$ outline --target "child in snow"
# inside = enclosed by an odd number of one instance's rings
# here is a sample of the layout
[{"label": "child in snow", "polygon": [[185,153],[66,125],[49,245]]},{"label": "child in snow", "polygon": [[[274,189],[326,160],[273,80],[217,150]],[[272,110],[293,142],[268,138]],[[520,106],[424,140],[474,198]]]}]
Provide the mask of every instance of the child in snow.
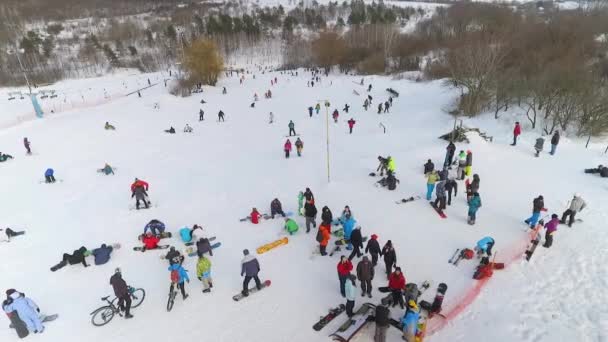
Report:
[{"label": "child in snow", "polygon": [[330,225],[326,224],[323,224],[319,226],[319,230],[317,236],[317,241],[319,242],[319,246],[320,254],[323,256],[327,255],[326,250],[328,244],[331,237],[331,232],[330,234],[331,229]]},{"label": "child in snow", "polygon": [[142,241],[144,245],[144,251],[158,248],[158,244],[160,241],[160,237],[156,236],[149,231],[145,235],[142,239]]},{"label": "child in snow", "polygon": [[292,151],[292,146],[290,141],[288,138],[284,145],[285,158],[289,158],[290,154],[291,149]]},{"label": "child in snow", "polygon": [[252,223],[254,224],[258,224],[259,222],[259,220],[262,216],[257,210],[256,208],[253,208],[251,213],[250,214],[250,218]]},{"label": "child in snow", "polygon": [[24,322],[27,328],[30,333],[42,333],[45,329],[39,316],[40,308],[29,298],[25,297],[25,295],[13,289],[10,289],[6,291],[7,298],[2,305],[4,311],[8,314],[16,312],[21,320]]},{"label": "child in snow", "polygon": [[297,154],[300,158],[302,151],[303,147],[303,143],[301,139],[299,138],[298,137],[295,143]]},{"label": "child in snow", "polygon": [[286,216],[282,208],[282,205],[278,198],[276,198],[272,201],[271,202],[270,206],[271,212],[271,216],[273,220],[274,218],[275,215],[280,215],[284,217]]},{"label": "child in snow", "polygon": [[284,229],[291,235],[295,234],[298,230],[299,228],[297,224],[294,220],[289,218],[285,218],[285,222]]},{"label": "child in snow", "polygon": [[204,112],[201,108],[199,111],[199,121],[204,121]]},{"label": "child in snow", "polygon": [[203,228],[195,224],[192,229],[185,227],[181,228],[179,232],[181,238],[183,243],[189,243],[193,241],[195,239],[194,232],[196,229],[200,229],[202,233]]},{"label": "child in snow", "polygon": [[202,282],[204,288],[202,292],[206,293],[210,292],[212,287],[213,287],[211,275],[211,263],[209,259],[203,255],[201,255],[197,263],[197,275],[198,279]]},{"label": "child in snow", "polygon": [[476,191],[468,202],[468,224],[470,225],[474,225],[476,220],[476,213],[478,210],[482,205],[481,200],[479,195]]},{"label": "child in snow", "polygon": [[492,254],[492,249],[495,244],[495,240],[491,237],[488,236],[481,239],[476,243],[475,250],[477,253],[478,258],[480,258],[493,255]]},{"label": "child in snow", "polygon": [[171,288],[170,292],[174,290],[174,286],[177,285],[181,292],[184,301],[189,296],[185,291],[185,282],[189,282],[189,277],[186,271],[181,264],[177,263],[171,265],[168,269],[171,273],[170,272],[171,282]]},{"label": "child in snow", "polygon": [[45,175],[45,182],[48,183],[52,183],[56,182],[56,180],[54,176],[54,171],[52,168],[48,168],[45,172],[44,177]]},{"label": "child in snow", "polygon": [[557,230],[557,228],[559,224],[559,219],[557,214],[552,214],[551,220],[547,223],[545,225],[546,232],[545,235],[545,242],[542,246],[546,248],[552,247],[551,246],[553,242],[553,235]]}]

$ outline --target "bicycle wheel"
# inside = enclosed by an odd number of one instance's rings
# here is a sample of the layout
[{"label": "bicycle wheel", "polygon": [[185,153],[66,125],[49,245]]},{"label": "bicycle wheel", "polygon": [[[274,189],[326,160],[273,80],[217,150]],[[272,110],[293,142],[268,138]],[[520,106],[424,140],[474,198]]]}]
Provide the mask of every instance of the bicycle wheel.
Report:
[{"label": "bicycle wheel", "polygon": [[111,306],[103,306],[94,311],[91,315],[92,315],[91,322],[94,326],[102,326],[106,324],[112,320],[114,316],[115,312]]},{"label": "bicycle wheel", "polygon": [[129,295],[131,295],[132,301],[131,307],[134,308],[138,307],[144,301],[145,297],[145,290],[141,288],[137,289],[136,289]]},{"label": "bicycle wheel", "polygon": [[171,289],[168,300],[167,305],[167,311],[169,312],[171,311],[174,304],[174,302],[177,292],[172,289]]}]

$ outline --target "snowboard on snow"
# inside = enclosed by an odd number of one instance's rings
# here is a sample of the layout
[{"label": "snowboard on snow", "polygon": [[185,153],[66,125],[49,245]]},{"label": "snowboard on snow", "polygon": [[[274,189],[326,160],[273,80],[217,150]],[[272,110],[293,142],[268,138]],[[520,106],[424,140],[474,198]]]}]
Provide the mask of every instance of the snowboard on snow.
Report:
[{"label": "snowboard on snow", "polygon": [[[269,214],[263,213],[265,214],[260,214],[262,215],[260,219],[267,220],[273,219],[271,215]],[[250,221],[251,220],[251,216],[249,216],[239,219],[240,222]],[[285,213],[285,217],[290,217],[294,215],[294,213],[290,211],[286,212]],[[279,214],[280,215],[275,215],[275,218],[278,218],[277,217],[281,218],[283,217]]]},{"label": "snowboard on snow", "polygon": [[144,246],[139,246],[133,247],[133,250],[136,251],[144,252],[150,250],[155,250],[166,249],[170,247],[170,245],[158,245],[157,247],[152,249],[148,249]]},{"label": "snowboard on snow", "polygon": [[[251,288],[249,290],[248,296],[250,296],[253,294],[258,292],[271,285],[271,281],[269,280],[265,280],[265,281],[261,283],[261,288],[259,291],[255,285]],[[247,296],[244,296],[242,292],[239,292],[239,293],[235,295],[232,297],[234,301],[238,301],[246,297]]]},{"label": "snowboard on snow", "polygon": [[450,259],[449,258],[448,263],[453,263],[459,255],[460,249],[459,247],[454,253]]},{"label": "snowboard on snow", "polygon": [[429,202],[431,206],[437,213],[442,219],[446,219],[447,217],[444,212],[436,207],[433,202]]},{"label": "snowboard on snow", "polygon": [[[348,244],[348,241],[346,239],[342,238],[343,239],[336,240],[335,243],[337,246],[346,245]],[[362,242],[365,242],[369,239],[367,238],[369,237],[365,236],[363,237],[362,238]]]},{"label": "snowboard on snow", "polygon": [[312,326],[315,331],[319,331],[323,329],[326,325],[346,310],[346,308],[344,304],[342,304],[336,308],[330,309],[328,314],[322,317],[321,317],[319,321]]},{"label": "snowboard on snow", "polygon": [[[192,246],[196,244],[196,241],[193,240],[191,241],[183,244],[186,246]],[[214,236],[207,239],[210,241],[210,242],[215,240],[217,238]]]},{"label": "snowboard on snow", "polygon": [[408,198],[404,198],[400,200],[394,202],[397,204],[402,204],[410,202],[421,199],[421,197],[419,196],[412,196]]},{"label": "snowboard on snow", "polygon": [[[161,239],[170,238],[172,237],[172,233],[166,231],[156,236],[160,238]],[[145,238],[145,234],[142,234],[138,236],[138,240],[142,241],[144,236]]]},{"label": "snowboard on snow", "polygon": [[[50,322],[56,320],[59,316],[58,314],[55,314],[51,315],[40,315],[41,322],[43,323]],[[15,326],[12,320],[9,326],[9,328],[15,328]],[[19,319],[24,326],[27,331],[27,328],[20,318]]]},{"label": "snowboard on snow", "polygon": [[[197,250],[195,248],[191,247],[187,249],[186,248],[186,253],[189,257],[193,257],[198,256]],[[211,245],[211,249],[215,249],[221,246],[221,242],[218,242]]]},{"label": "snowboard on snow", "polygon": [[[425,291],[430,288],[431,284],[430,281],[426,280],[419,286],[417,286],[418,292],[418,298],[420,298]],[[390,305],[392,302],[392,294],[393,293],[389,294],[383,298],[381,300],[382,305]],[[391,292],[391,289],[388,287],[382,287],[378,288],[378,292],[384,293]],[[402,293],[403,296],[406,293]]]},{"label": "snowboard on snow", "polygon": [[375,311],[375,305],[368,303],[364,303],[356,312],[352,317],[348,318],[348,320],[338,328],[335,332],[330,335],[334,340],[344,341],[345,342],[349,341],[366,326],[366,324],[370,321],[369,318]]},{"label": "snowboard on snow", "polygon": [[144,210],[158,207],[158,203],[154,202],[155,203],[149,202],[148,203],[148,207],[147,207],[144,205],[140,205],[139,209],[137,209],[136,205],[135,204],[131,205],[129,205],[129,210],[131,211],[133,210]]},{"label": "snowboard on snow", "polygon": [[543,226],[539,224],[534,230],[533,237],[531,241],[531,244],[524,254],[526,259],[526,261],[531,261],[530,260],[541,240],[541,235],[540,231],[543,227]]},{"label": "snowboard on snow", "polygon": [[339,246],[335,246],[329,254],[330,257],[334,255],[337,252],[341,251],[341,247]]},{"label": "snowboard on snow", "polygon": [[21,319],[18,314],[16,310],[10,313],[7,313],[8,318],[9,316],[10,323],[9,327],[15,329],[19,338],[24,338],[28,336],[29,332],[26,325]]}]

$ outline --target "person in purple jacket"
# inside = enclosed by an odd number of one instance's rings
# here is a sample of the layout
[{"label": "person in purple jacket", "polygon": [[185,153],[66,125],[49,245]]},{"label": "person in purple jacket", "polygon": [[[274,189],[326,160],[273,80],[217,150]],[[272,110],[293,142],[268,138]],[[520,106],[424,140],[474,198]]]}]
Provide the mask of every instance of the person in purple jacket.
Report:
[{"label": "person in purple jacket", "polygon": [[545,242],[543,246],[543,247],[547,248],[551,247],[551,246],[553,242],[553,235],[557,230],[557,228],[560,223],[559,218],[557,214],[552,214],[551,220],[546,224],[545,225],[546,232],[545,235]]}]

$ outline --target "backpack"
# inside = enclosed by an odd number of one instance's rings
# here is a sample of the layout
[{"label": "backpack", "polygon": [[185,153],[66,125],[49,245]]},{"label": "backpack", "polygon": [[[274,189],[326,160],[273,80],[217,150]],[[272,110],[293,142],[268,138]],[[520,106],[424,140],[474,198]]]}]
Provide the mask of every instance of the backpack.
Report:
[{"label": "backpack", "polygon": [[463,258],[467,260],[469,260],[473,258],[474,256],[474,251],[468,248],[463,250]]},{"label": "backpack", "polygon": [[321,230],[322,229],[319,229],[316,236],[316,240],[317,242],[321,242],[323,239],[323,234]]},{"label": "backpack", "polygon": [[172,283],[178,283],[179,281],[180,276],[179,275],[179,271],[177,269],[173,269],[170,274],[170,278]]}]

